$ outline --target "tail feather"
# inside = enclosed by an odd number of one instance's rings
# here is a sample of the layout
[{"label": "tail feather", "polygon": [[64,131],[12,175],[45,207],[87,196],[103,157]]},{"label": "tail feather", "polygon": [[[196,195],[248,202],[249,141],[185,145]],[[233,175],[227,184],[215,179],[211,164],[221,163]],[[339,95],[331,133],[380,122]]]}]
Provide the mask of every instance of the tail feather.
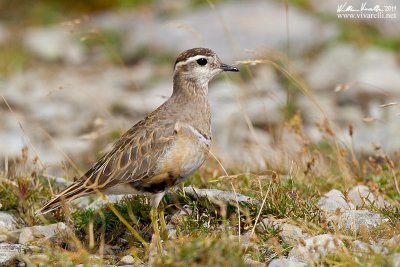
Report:
[{"label": "tail feather", "polygon": [[35,212],[37,215],[44,214],[62,207],[63,204],[69,202],[73,200],[89,194],[93,192],[93,189],[89,188],[83,186],[83,182],[76,182],[68,187],[63,191],[57,195],[43,206],[43,207]]}]

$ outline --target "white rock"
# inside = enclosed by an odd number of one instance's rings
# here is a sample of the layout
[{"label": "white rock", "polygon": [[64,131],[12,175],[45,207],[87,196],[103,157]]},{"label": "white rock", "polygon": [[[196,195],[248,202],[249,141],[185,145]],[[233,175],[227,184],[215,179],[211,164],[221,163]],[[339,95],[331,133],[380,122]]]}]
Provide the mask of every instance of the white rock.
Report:
[{"label": "white rock", "polygon": [[177,231],[176,226],[181,224],[182,222],[183,217],[190,215],[193,211],[191,210],[189,206],[185,205],[184,204],[183,209],[179,210],[175,213],[173,215],[170,220],[166,226],[166,230],[168,237],[172,239],[176,239],[177,237]]},{"label": "white rock", "polygon": [[30,242],[36,239],[49,239],[60,233],[64,234],[69,231],[70,231],[69,228],[62,222],[57,223],[48,225],[39,225],[15,230],[10,232],[10,234],[15,235],[19,235],[19,243],[21,244],[25,244]]},{"label": "white rock", "polygon": [[269,228],[273,227],[274,229],[278,229],[279,225],[279,223],[274,220],[273,220],[269,218],[262,218],[259,223],[260,227],[258,228],[260,231],[264,231],[268,229]]},{"label": "white rock", "polygon": [[[79,198],[73,201],[71,206],[74,207],[74,206],[85,209],[97,209],[105,205],[107,204],[105,203],[101,197],[96,197],[95,195],[92,195],[80,198]],[[125,197],[130,196],[132,195],[115,195],[109,194],[111,195],[105,195],[106,198],[108,202],[112,204],[120,201]]]},{"label": "white rock", "polygon": [[394,253],[391,257],[392,267],[400,267],[400,253]]},{"label": "white rock", "polygon": [[309,238],[309,234],[303,233],[302,229],[295,225],[294,225],[287,223],[280,223],[279,221],[275,221],[268,218],[263,218],[260,222],[258,229],[263,232],[269,228],[272,228],[279,231],[279,235],[285,243],[290,244],[288,245],[295,246],[301,240],[303,240]]},{"label": "white rock", "polygon": [[[393,64],[393,61],[396,62],[395,55],[390,55],[394,58],[384,61],[385,56],[381,51],[377,51],[373,53],[377,53],[376,58],[365,58],[365,62],[359,62],[364,66],[357,70],[352,78],[353,81],[358,81],[368,85],[369,86],[363,86],[358,89],[359,91],[368,92],[373,95],[381,93],[381,92],[375,88],[379,88],[390,95],[399,96],[400,76],[400,69],[398,65]],[[367,57],[368,53],[363,55]],[[348,93],[352,93],[350,89]],[[352,92],[355,94],[357,93],[354,91]]]},{"label": "white rock", "polygon": [[243,257],[243,262],[244,262],[246,266],[256,267],[260,266],[258,267],[264,267],[265,265],[265,264],[260,262],[253,259],[252,259],[250,254],[245,254]]},{"label": "white rock", "polygon": [[125,255],[127,256],[122,257],[120,261],[120,264],[131,264],[135,263],[135,261],[134,257],[130,255]]},{"label": "white rock", "polygon": [[341,240],[334,236],[329,234],[325,234],[321,235],[315,236],[305,240],[304,243],[299,244],[291,250],[288,256],[288,259],[303,262],[310,263],[316,261],[330,253],[338,253],[344,248],[344,244]]},{"label": "white rock", "polygon": [[21,151],[22,148],[26,145],[25,138],[21,132],[15,129],[14,130],[4,131],[0,132],[0,151],[2,151],[2,155],[6,155],[10,158],[16,157],[20,155]]},{"label": "white rock", "polygon": [[189,195],[195,198],[208,198],[211,202],[215,201],[218,204],[222,202],[227,204],[236,205],[238,201],[238,203],[243,202],[251,204],[255,204],[255,200],[253,198],[237,193],[215,189],[202,189],[191,187],[184,187],[183,189],[184,193]]},{"label": "white rock", "polygon": [[289,244],[289,245],[293,246],[299,243],[299,240],[303,240],[309,237],[307,234],[303,233],[302,229],[297,226],[291,224],[285,223],[284,223],[281,228],[281,233],[280,231],[279,235],[285,243]]},{"label": "white rock", "polygon": [[280,259],[275,259],[271,261],[268,265],[268,267],[305,267],[306,265],[306,263],[297,261],[295,260],[283,258],[278,258]]},{"label": "white rock", "polygon": [[400,235],[396,235],[394,236],[388,240],[383,241],[384,246],[389,246],[387,247],[393,248],[398,246],[399,243],[400,245]]},{"label": "white rock", "polygon": [[330,48],[323,51],[312,64],[309,64],[306,78],[312,89],[317,90],[333,90],[337,84],[342,83],[349,82],[349,73],[351,73],[353,69],[357,67],[357,50],[354,46],[345,44],[346,45],[338,45]]},{"label": "white rock", "polygon": [[23,41],[26,48],[36,55],[45,60],[52,61],[62,59],[69,63],[80,63],[84,61],[84,53],[83,48],[78,41],[74,38],[70,32],[63,28],[55,27],[50,27],[46,28],[40,27],[42,28],[32,28],[28,30],[23,36]]},{"label": "white rock", "polygon": [[[357,151],[361,151],[364,153],[369,153],[371,154],[375,152],[371,144],[377,144],[381,146],[382,150],[386,153],[394,153],[400,145],[400,140],[397,136],[397,134],[400,130],[400,125],[397,121],[398,114],[398,110],[394,108],[387,108],[383,109],[381,108],[381,117],[376,117],[377,120],[371,123],[365,123],[361,122],[357,125],[354,125],[354,142],[357,148]],[[388,102],[392,101],[389,98]],[[377,104],[374,105],[378,106]]]},{"label": "white rock", "polygon": [[268,97],[262,97],[257,95],[248,99],[244,103],[244,108],[243,112],[247,115],[253,124],[258,125],[266,125],[275,123],[277,124],[283,121],[284,119],[283,113],[279,110],[283,108],[283,103],[278,102],[275,100]]},{"label": "white rock", "polygon": [[367,186],[363,185],[357,185],[350,190],[348,194],[348,199],[357,207],[368,207],[372,205],[377,208],[382,208],[389,207],[390,203],[384,200],[382,196],[380,195],[376,197],[369,189]]},{"label": "white rock", "polygon": [[44,178],[51,180],[49,181],[54,181],[56,184],[63,188],[64,188],[72,184],[74,182],[63,177],[52,176],[48,175],[44,175]]},{"label": "white rock", "polygon": [[8,266],[8,263],[14,259],[16,257],[24,253],[23,247],[19,244],[14,244],[0,243],[0,265],[3,266]]},{"label": "white rock", "polygon": [[0,45],[5,44],[8,40],[10,36],[10,32],[5,25],[1,24],[0,25]]},{"label": "white rock", "polygon": [[345,197],[344,196],[339,190],[334,189],[324,194],[318,202],[317,204],[321,210],[331,213],[335,213],[337,210],[342,211],[354,209],[354,205],[345,201]]},{"label": "white rock", "polygon": [[338,226],[345,229],[356,232],[363,226],[369,229],[374,228],[378,226],[387,221],[387,219],[383,219],[380,214],[374,213],[367,210],[346,210],[338,216]]},{"label": "white rock", "polygon": [[0,211],[0,233],[3,231],[11,231],[16,229],[16,218],[12,215],[9,213],[4,211]]},{"label": "white rock", "polygon": [[33,234],[33,230],[30,228],[23,228],[20,233],[18,243],[23,244],[25,244],[34,240],[35,238]]},{"label": "white rock", "polygon": [[[209,7],[200,8],[172,17],[161,19],[157,16],[126,12],[110,13],[104,13],[92,19],[94,25],[102,28],[119,32],[127,39],[124,43],[124,51],[134,51],[141,47],[155,46],[168,50],[179,52],[191,47],[205,46],[214,49],[226,61],[232,61],[238,58],[249,58],[248,54],[241,51],[254,50],[282,49],[287,42],[287,32],[285,19],[282,14],[288,13],[289,18],[297,23],[291,24],[289,31],[290,41],[296,43],[291,52],[297,53],[326,40],[336,35],[338,31],[335,25],[324,23],[312,16],[294,7],[286,10],[284,5],[272,2],[249,1],[243,2],[225,2],[216,5],[222,18],[235,18],[235,24],[226,23],[223,27],[218,17],[210,11]],[[228,38],[220,37],[225,28],[230,37]],[[235,44],[235,50],[231,49],[230,41]],[[313,32],[317,34],[311,36],[305,32]],[[174,40],[182,40],[177,42]]]},{"label": "white rock", "polygon": [[400,85],[400,68],[396,61],[396,54],[383,49],[371,48],[359,49],[352,45],[346,44],[340,44],[324,50],[321,54],[307,69],[306,79],[314,90],[327,90],[333,92],[337,85],[342,84],[350,84],[354,82],[349,89],[339,93],[336,97],[343,95],[349,97],[354,97],[361,94],[382,95],[390,95],[399,96],[400,93],[398,89]]},{"label": "white rock", "polygon": [[[103,131],[102,127],[109,129],[120,129],[129,128],[135,120],[135,115],[143,115],[135,111],[129,122],[125,119],[122,126],[122,119],[109,114],[110,108],[121,100],[133,94],[124,87],[131,82],[131,74],[127,69],[118,67],[99,70],[92,66],[89,70],[83,66],[68,66],[61,69],[37,68],[13,74],[0,89],[14,110],[13,114],[5,110],[0,117],[0,150],[11,157],[19,155],[22,147],[26,144],[32,144],[41,160],[50,167],[59,166],[61,161],[65,160],[65,154],[72,158],[76,155],[80,155],[91,148],[93,141],[80,139],[78,136],[85,134],[95,126],[95,131]],[[104,118],[104,126],[96,126],[95,122],[98,117]],[[96,105],[87,105],[89,99],[96,99]],[[19,121],[24,129],[33,129],[31,130],[21,131]],[[30,149],[30,156],[36,156],[32,149]],[[48,132],[50,134],[53,142],[49,142]],[[65,174],[62,170],[56,174]],[[23,100],[29,99],[28,103]]]},{"label": "white rock", "polygon": [[[302,112],[302,118],[304,117],[305,121],[312,125],[316,122],[321,122],[325,118],[324,115],[316,104],[309,97],[304,95],[300,95],[297,100],[296,104]],[[331,93],[318,92],[320,93],[314,95],[318,104],[332,119],[336,119],[335,115],[337,111],[336,102],[335,98],[333,98]]]},{"label": "white rock", "polygon": [[377,254],[386,254],[388,251],[388,249],[374,242],[372,242],[369,244],[366,243],[358,240],[354,240],[352,243],[352,245],[353,249],[357,252],[358,252],[362,253],[360,254],[371,253],[371,251]]}]

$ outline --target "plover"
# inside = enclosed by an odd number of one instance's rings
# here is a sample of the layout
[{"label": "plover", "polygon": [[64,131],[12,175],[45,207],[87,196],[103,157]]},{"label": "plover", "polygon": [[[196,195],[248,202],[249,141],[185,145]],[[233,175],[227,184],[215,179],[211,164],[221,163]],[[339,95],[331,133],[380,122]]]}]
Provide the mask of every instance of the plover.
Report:
[{"label": "plover", "polygon": [[208,91],[208,83],[218,74],[224,71],[238,72],[237,68],[222,63],[217,55],[212,50],[205,48],[194,48],[185,51],[178,56],[174,65],[173,84],[173,92],[170,98],[159,107],[142,120],[137,123],[117,140],[110,151],[102,156],[100,160],[79,179],[47,203],[37,213],[45,213],[58,208],[64,203],[98,191],[104,194],[145,194],[150,196],[152,208],[157,208],[166,190],[171,187],[176,185],[201,166],[208,155],[211,142],[211,119],[210,108],[207,97]]}]

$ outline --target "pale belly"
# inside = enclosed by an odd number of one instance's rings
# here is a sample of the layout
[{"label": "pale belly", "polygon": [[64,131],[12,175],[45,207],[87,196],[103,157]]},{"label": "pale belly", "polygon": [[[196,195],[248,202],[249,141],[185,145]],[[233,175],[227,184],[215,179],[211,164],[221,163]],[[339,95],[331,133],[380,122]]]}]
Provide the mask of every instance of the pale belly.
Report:
[{"label": "pale belly", "polygon": [[201,166],[204,162],[209,153],[211,140],[208,139],[191,126],[187,124],[180,124],[175,128],[178,128],[176,135],[176,138],[172,146],[165,154],[160,164],[160,170],[166,170],[175,176],[183,178],[189,175]]}]

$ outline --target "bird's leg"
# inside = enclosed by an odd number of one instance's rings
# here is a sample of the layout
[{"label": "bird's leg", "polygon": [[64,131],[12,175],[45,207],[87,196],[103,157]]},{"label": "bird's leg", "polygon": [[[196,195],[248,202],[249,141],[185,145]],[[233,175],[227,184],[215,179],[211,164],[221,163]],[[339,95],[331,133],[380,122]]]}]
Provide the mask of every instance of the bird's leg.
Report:
[{"label": "bird's leg", "polygon": [[150,211],[150,216],[153,229],[152,243],[153,242],[155,242],[157,246],[157,249],[158,253],[161,253],[162,251],[161,241],[160,234],[158,226],[158,218],[157,208],[152,207],[152,208]]},{"label": "bird's leg", "polygon": [[[158,207],[161,200],[164,195],[164,191],[160,193],[156,194],[152,197],[151,202],[152,209],[150,211],[150,217],[152,222],[153,230],[154,234],[153,235],[154,241],[156,242],[158,251],[160,254],[162,251],[161,241],[160,232],[158,226],[158,218],[159,216],[158,211]],[[162,222],[160,218],[161,223],[163,222],[165,226],[164,213],[162,213]]]},{"label": "bird's leg", "polygon": [[164,214],[164,207],[161,208],[163,209],[160,209],[158,214],[160,222],[161,232],[162,237],[163,235],[163,239],[166,239],[167,237],[166,228],[166,224]]}]

